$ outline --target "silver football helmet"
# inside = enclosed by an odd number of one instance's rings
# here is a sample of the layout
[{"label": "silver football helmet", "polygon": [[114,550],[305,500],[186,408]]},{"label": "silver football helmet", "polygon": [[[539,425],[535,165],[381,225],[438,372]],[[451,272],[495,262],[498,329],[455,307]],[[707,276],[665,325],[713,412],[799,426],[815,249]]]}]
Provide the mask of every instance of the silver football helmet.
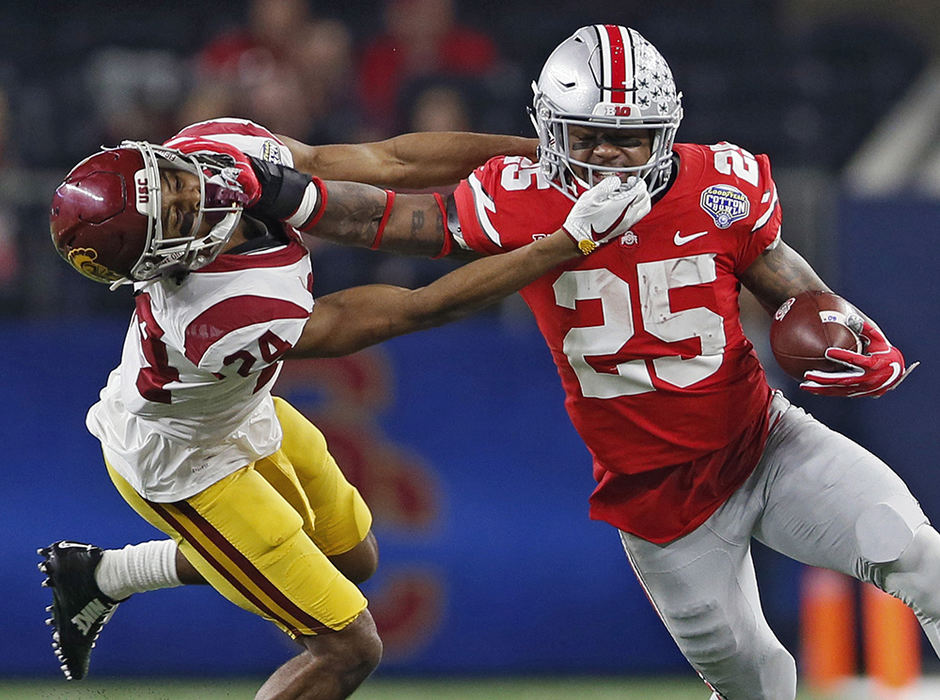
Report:
[{"label": "silver football helmet", "polygon": [[[553,185],[572,198],[576,196],[577,184],[588,187],[607,175],[625,173],[645,178],[651,195],[661,191],[669,181],[674,137],[682,117],[681,94],[677,92],[670,68],[659,52],[637,30],[617,25],[592,25],[579,29],[555,49],[545,63],[537,82],[533,83],[534,96],[532,117],[540,142],[540,164]],[[653,133],[651,159],[642,166],[623,168],[596,165],[574,159],[570,156],[568,128],[572,125],[613,129],[650,129]],[[586,175],[586,181],[577,175],[571,165],[582,167]]]}]

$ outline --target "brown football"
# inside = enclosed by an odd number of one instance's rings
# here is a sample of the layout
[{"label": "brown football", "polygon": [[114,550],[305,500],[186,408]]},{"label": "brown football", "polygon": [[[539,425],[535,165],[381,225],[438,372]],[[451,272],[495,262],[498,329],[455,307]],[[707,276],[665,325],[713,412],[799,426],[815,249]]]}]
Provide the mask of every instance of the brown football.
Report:
[{"label": "brown football", "polygon": [[827,359],[824,352],[830,347],[837,347],[861,353],[864,347],[860,334],[863,321],[857,311],[843,298],[833,293],[809,290],[789,299],[775,312],[770,331],[770,342],[772,351],[780,367],[788,374],[796,379],[802,380],[804,372],[814,369],[829,371],[842,371],[844,367]]}]

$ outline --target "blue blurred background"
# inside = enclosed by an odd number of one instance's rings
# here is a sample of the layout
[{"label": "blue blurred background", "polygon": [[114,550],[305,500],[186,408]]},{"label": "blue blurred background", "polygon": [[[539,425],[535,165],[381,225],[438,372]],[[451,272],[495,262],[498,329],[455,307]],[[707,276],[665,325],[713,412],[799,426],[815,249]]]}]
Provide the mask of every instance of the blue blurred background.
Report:
[{"label": "blue blurred background", "polygon": [[[924,364],[901,389],[878,401],[813,400],[780,375],[766,351],[766,318],[745,298],[746,324],[772,378],[795,401],[873,450],[898,470],[934,519],[940,515],[940,486],[934,474],[939,431],[933,398],[940,394],[940,374],[930,356],[938,341],[937,233],[940,216],[940,85],[937,3],[787,0],[602,1],[565,9],[527,0],[510,3],[410,0],[333,3],[275,0],[143,3],[41,0],[0,4],[0,353],[6,388],[0,433],[8,455],[0,480],[0,617],[0,677],[51,677],[59,672],[49,645],[35,548],[64,537],[114,547],[156,536],[114,493],[83,419],[118,354],[131,305],[127,290],[111,293],[76,276],[55,255],[47,239],[46,208],[55,185],[78,159],[126,137],[161,141],[191,121],[223,115],[248,117],[309,143],[361,141],[422,129],[469,129],[528,134],[529,83],[552,48],[584,23],[611,22],[635,26],[664,53],[686,98],[679,141],[727,141],[770,155],[784,207],[784,236],[842,293],[875,318],[907,356]],[[549,354],[519,298],[477,318],[392,342],[349,359],[289,364],[277,389],[324,428],[337,459],[373,506],[383,559],[379,574],[365,587],[387,648],[380,674],[571,673],[689,673],[629,571],[613,528],[587,519],[587,497],[592,487],[589,456],[568,421]],[[140,595],[121,609],[96,650],[95,675],[265,674],[294,651],[274,628],[231,606],[207,588]],[[369,280],[418,285],[449,270],[449,263],[395,258],[313,243],[318,294]],[[766,611],[779,637],[797,651],[800,567],[758,546],[755,553]]]}]

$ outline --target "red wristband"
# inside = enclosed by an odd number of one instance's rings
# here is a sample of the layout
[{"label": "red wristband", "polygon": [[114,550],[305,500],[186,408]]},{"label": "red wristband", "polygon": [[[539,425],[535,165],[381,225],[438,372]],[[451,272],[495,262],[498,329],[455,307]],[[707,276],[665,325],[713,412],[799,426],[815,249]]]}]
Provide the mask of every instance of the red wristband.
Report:
[{"label": "red wristband", "polygon": [[384,230],[391,212],[396,193],[390,190],[385,190],[387,197],[384,211],[381,219],[374,239],[370,247],[373,251],[379,249]]},{"label": "red wristband", "polygon": [[440,193],[433,193],[442,214],[443,243],[440,251],[431,258],[436,259],[445,257],[451,253],[453,242],[447,224],[447,213],[445,201]]},{"label": "red wristband", "polygon": [[319,178],[315,176],[311,178],[317,188],[319,196],[318,209],[312,218],[298,229],[308,233],[317,223],[321,218],[325,211],[327,205],[328,197],[327,189],[324,182]]}]

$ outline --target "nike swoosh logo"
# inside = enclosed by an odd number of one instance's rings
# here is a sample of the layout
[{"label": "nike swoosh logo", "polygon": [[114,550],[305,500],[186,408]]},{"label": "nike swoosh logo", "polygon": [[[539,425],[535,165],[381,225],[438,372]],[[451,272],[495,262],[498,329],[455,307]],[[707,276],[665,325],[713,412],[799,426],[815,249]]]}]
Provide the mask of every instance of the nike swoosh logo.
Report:
[{"label": "nike swoosh logo", "polygon": [[680,246],[685,244],[695,239],[708,234],[710,232],[706,230],[685,236],[681,235],[681,231],[677,230],[674,236],[674,241],[675,245]]},{"label": "nike swoosh logo", "polygon": [[599,240],[599,237],[604,237],[611,233],[623,220],[627,212],[627,207],[624,207],[621,213],[613,223],[607,228],[603,230],[596,230],[592,224],[590,229],[592,237],[595,241]]}]

